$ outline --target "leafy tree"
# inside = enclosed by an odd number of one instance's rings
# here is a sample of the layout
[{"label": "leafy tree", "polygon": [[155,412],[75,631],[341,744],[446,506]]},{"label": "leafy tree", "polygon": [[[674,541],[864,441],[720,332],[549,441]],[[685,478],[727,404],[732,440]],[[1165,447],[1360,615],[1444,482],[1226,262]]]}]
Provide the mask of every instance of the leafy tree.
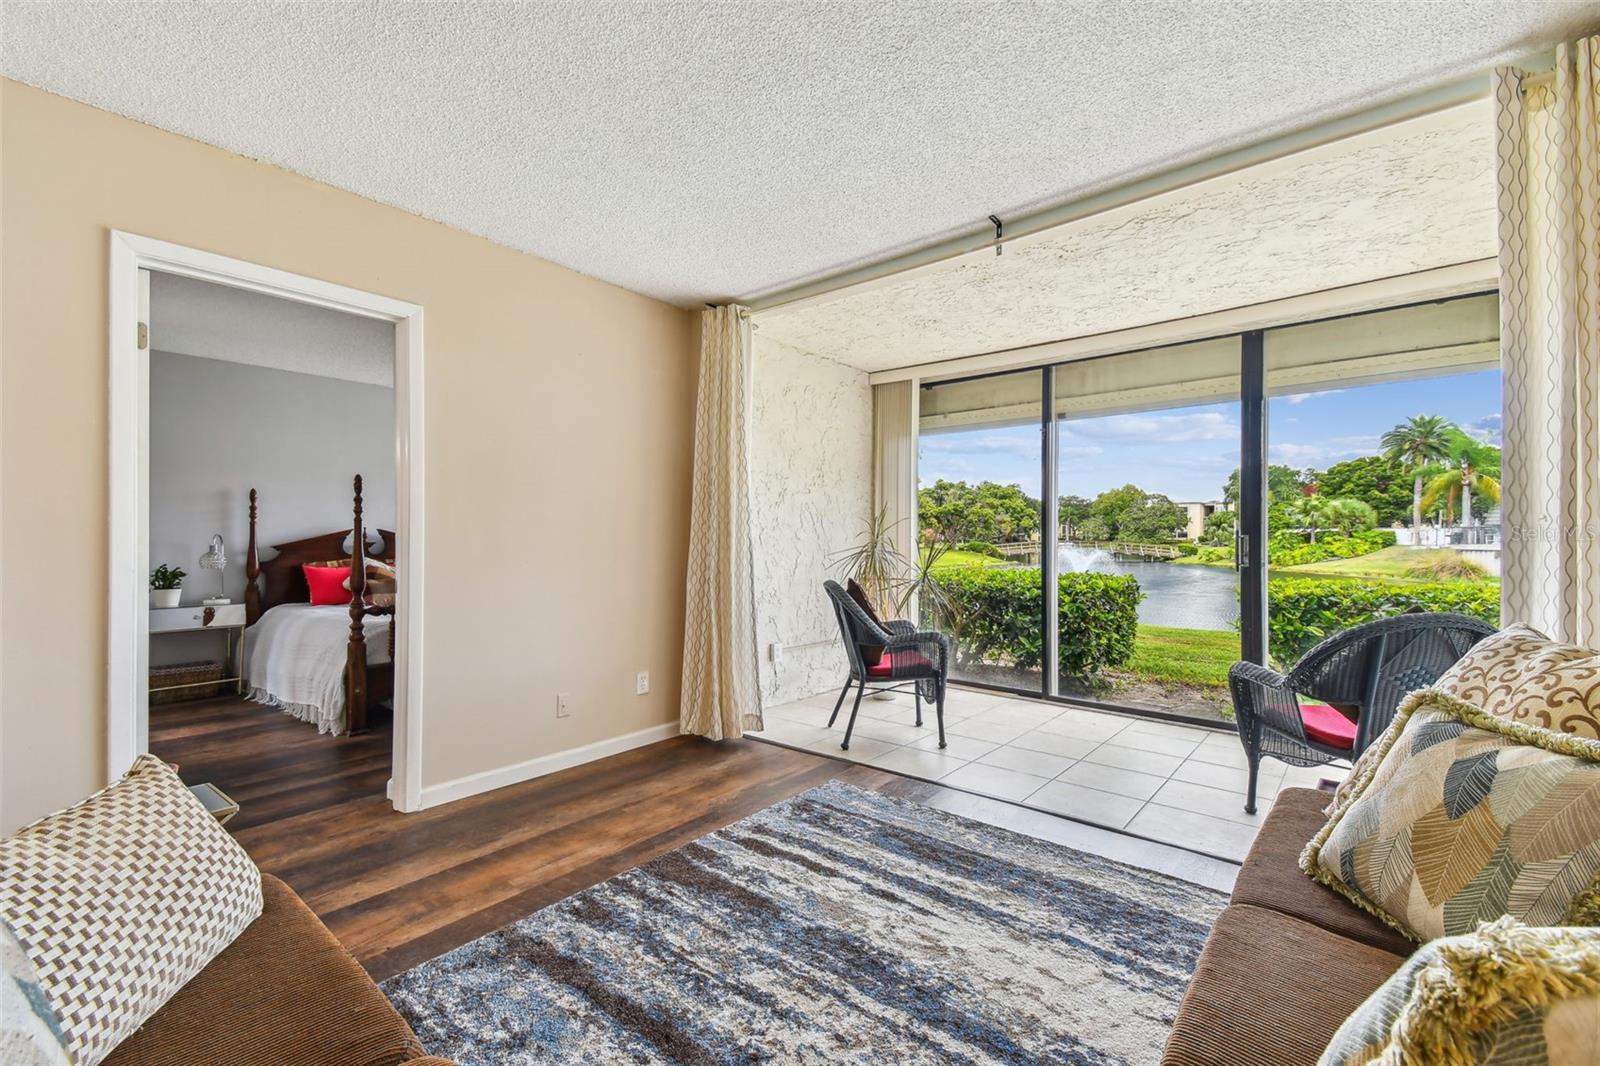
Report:
[{"label": "leafy tree", "polygon": [[1169,543],[1187,524],[1187,513],[1164,495],[1148,493],[1134,485],[1128,484],[1120,488],[1108,490],[1096,497],[1091,506],[1091,517],[1102,521],[1113,539],[1151,543]]},{"label": "leafy tree", "polygon": [[1366,502],[1375,510],[1377,525],[1388,526],[1412,516],[1414,497],[1411,485],[1407,484],[1409,469],[1402,463],[1382,455],[1372,455],[1334,464],[1318,477],[1319,493],[1334,498],[1347,497]]},{"label": "leafy tree", "polygon": [[[1302,473],[1289,466],[1280,464],[1268,464],[1268,502],[1288,503],[1303,494],[1306,486],[1311,481]],[[1236,468],[1229,476],[1224,488],[1224,500],[1237,508],[1240,501],[1240,471]]]},{"label": "leafy tree", "polygon": [[1091,515],[1079,523],[1076,529],[1077,539],[1089,542],[1100,542],[1112,539],[1112,529],[1101,517]]},{"label": "leafy tree", "polygon": [[1124,511],[1118,524],[1117,539],[1147,543],[1171,543],[1187,525],[1187,512],[1162,494],[1147,494],[1133,506]]},{"label": "leafy tree", "polygon": [[1067,539],[1079,539],[1079,528],[1082,522],[1092,514],[1092,502],[1081,496],[1069,495],[1060,497],[1058,501],[1058,520],[1064,528]]},{"label": "leafy tree", "polygon": [[1450,457],[1452,423],[1440,416],[1430,415],[1418,415],[1386,432],[1380,440],[1386,460],[1402,463],[1411,469],[1413,476],[1412,529],[1420,528],[1424,509],[1424,489],[1425,467]]},{"label": "leafy tree", "polygon": [[943,539],[953,542],[979,540],[1000,543],[1031,538],[1039,529],[1039,500],[1027,495],[1017,484],[1005,485],[986,481],[975,486],[941,479],[919,491],[919,520],[923,528],[935,530]]}]

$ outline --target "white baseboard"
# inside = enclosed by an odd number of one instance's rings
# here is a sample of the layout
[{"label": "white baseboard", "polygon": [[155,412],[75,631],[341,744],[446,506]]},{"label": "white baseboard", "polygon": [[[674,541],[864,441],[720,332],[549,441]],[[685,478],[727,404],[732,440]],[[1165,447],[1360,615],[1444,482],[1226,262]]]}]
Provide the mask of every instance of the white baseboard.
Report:
[{"label": "white baseboard", "polygon": [[678,736],[680,731],[678,722],[668,722],[630,733],[509,765],[424,787],[421,791],[420,809],[427,809],[510,785],[518,783]]}]

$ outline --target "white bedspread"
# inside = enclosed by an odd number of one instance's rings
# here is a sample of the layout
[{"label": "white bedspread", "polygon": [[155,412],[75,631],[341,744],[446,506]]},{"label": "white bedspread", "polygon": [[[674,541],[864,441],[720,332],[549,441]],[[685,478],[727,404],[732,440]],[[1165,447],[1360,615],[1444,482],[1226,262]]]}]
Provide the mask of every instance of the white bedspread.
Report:
[{"label": "white bedspread", "polygon": [[[282,604],[267,611],[247,633],[247,671],[250,699],[278,707],[297,718],[316,724],[319,733],[346,733],[344,680],[350,621],[348,606],[312,606],[308,604]],[[368,664],[388,663],[388,616],[370,616],[363,618]]]}]

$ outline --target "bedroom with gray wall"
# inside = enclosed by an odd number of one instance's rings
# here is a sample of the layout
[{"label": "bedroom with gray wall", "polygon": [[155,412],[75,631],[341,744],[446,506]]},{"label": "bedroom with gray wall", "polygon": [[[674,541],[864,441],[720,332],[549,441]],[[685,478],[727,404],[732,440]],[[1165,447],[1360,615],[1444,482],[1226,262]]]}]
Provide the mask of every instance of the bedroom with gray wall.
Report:
[{"label": "bedroom with gray wall", "polygon": [[[218,574],[197,564],[216,533],[222,534],[227,551],[221,594],[242,603],[248,538],[248,492],[258,490],[258,542],[264,559],[273,545],[350,526],[353,474],[364,476],[364,518],[368,528],[395,528],[395,390],[372,379],[392,380],[392,336],[386,324],[317,318],[334,314],[252,294],[229,294],[204,283],[168,278],[153,286],[149,400],[149,566],[165,564],[186,570],[181,603],[186,607],[218,594]],[[151,640],[152,665],[221,656],[221,639],[214,634],[164,634]]]}]

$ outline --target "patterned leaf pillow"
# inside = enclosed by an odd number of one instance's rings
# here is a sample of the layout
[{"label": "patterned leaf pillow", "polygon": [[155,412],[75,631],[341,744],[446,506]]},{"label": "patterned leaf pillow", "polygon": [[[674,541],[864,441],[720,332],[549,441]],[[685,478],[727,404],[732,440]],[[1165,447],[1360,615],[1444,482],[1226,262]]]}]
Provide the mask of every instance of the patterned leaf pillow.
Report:
[{"label": "patterned leaf pillow", "polygon": [[1465,935],[1434,940],[1420,949],[1340,1026],[1317,1066],[1360,1066],[1371,1063],[1425,1063],[1440,1066],[1579,1066],[1595,1062],[1600,1039],[1600,929],[1532,928],[1506,917]]},{"label": "patterned leaf pillow", "polygon": [[1592,739],[1600,739],[1600,651],[1554,641],[1527,626],[1512,626],[1479,642],[1435,683],[1434,687],[1495,716]]},{"label": "patterned leaf pillow", "polygon": [[37,973],[37,984],[59,1021],[69,1056],[76,1066],[96,1065],[149,1018],[260,915],[263,905],[260,871],[166,763],[143,754],[121,779],[75,806],[35,822],[0,842],[0,917],[13,931]]},{"label": "patterned leaf pillow", "polygon": [[1306,847],[1300,862],[1306,872],[1412,938],[1422,940],[1474,931],[1480,922],[1508,915],[1536,925],[1595,924],[1600,915],[1600,743],[1496,718],[1441,692],[1425,690],[1408,696],[1396,713],[1396,727],[1383,736],[1376,766]]}]

